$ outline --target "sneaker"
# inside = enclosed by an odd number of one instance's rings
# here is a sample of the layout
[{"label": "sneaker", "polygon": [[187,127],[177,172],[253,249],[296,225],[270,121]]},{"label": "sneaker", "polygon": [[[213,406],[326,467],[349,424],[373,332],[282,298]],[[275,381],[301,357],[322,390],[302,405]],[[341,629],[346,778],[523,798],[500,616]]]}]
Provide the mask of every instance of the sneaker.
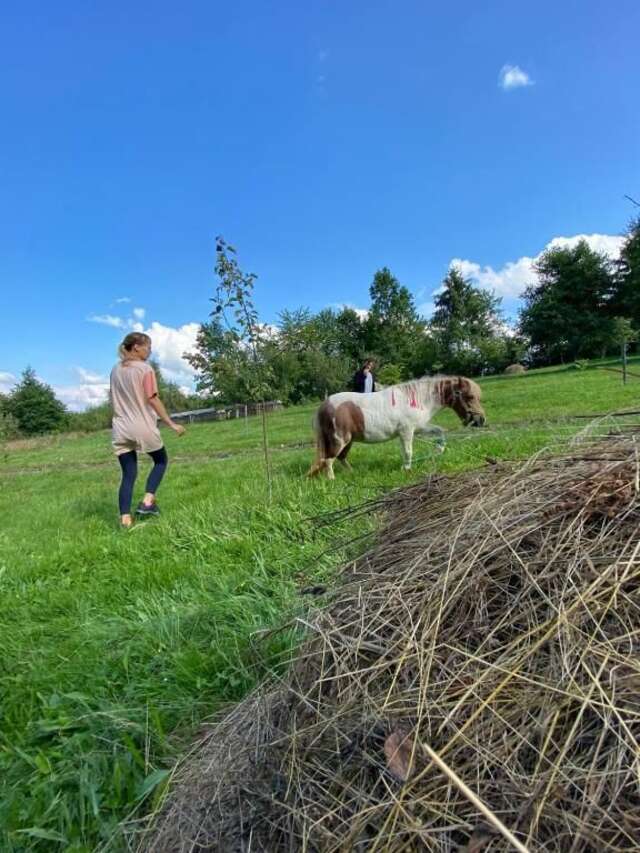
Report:
[{"label": "sneaker", "polygon": [[158,506],[155,502],[150,505],[146,505],[141,501],[136,509],[136,515],[142,516],[159,515],[160,511]]}]

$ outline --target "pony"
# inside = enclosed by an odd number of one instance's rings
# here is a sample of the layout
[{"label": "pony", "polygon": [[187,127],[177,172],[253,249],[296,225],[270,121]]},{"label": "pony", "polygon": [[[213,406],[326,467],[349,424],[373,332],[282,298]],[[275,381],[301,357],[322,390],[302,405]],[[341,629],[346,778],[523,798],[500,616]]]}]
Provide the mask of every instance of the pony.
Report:
[{"label": "pony", "polygon": [[329,479],[334,479],[333,465],[336,459],[350,469],[347,456],[354,442],[378,443],[398,437],[401,445],[405,470],[411,470],[414,433],[432,434],[444,449],[444,430],[429,423],[436,412],[443,407],[452,408],[464,425],[483,426],[487,420],[481,404],[481,388],[467,377],[433,376],[418,379],[387,387],[373,393],[339,392],[328,397],[317,410],[313,424],[316,435],[317,456],[307,475],[312,477],[325,470]]}]

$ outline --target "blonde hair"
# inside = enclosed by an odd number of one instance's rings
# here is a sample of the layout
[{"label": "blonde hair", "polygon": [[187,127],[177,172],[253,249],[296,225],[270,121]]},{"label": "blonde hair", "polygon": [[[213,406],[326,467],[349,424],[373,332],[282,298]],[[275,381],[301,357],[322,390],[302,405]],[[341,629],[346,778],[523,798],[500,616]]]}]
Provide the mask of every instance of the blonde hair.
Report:
[{"label": "blonde hair", "polygon": [[131,332],[125,336],[118,348],[118,354],[121,360],[126,360],[129,356],[131,351],[135,345],[143,345],[147,343],[151,343],[151,339],[147,334],[140,332]]}]

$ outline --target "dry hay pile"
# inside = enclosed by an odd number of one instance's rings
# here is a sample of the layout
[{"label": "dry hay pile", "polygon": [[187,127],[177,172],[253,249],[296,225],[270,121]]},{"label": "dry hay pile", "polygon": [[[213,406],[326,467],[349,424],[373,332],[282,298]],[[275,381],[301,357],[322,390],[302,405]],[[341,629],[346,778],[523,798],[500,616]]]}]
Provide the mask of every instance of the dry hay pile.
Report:
[{"label": "dry hay pile", "polygon": [[170,797],[139,847],[159,853],[195,851],[508,851],[640,850],[640,554],[637,450],[633,435],[577,449],[561,458],[536,458],[516,472],[498,467],[463,477],[437,477],[386,497],[387,523],[375,548],[344,570],[343,581],[326,607],[304,623],[308,635],[286,678],[253,694],[211,730],[180,769]]}]

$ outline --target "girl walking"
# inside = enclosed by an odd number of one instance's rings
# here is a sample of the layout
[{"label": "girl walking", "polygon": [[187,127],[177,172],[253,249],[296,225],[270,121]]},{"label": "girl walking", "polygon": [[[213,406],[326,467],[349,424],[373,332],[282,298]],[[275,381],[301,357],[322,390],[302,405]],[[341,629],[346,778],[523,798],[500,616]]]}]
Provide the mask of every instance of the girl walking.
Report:
[{"label": "girl walking", "polygon": [[149,453],[154,463],[147,480],[145,495],[135,511],[137,515],[159,515],[159,510],[155,497],[169,461],[157,424],[158,417],[180,436],[185,432],[184,427],[172,421],[158,395],[155,371],[148,361],[151,351],[151,338],[144,333],[134,332],[126,336],[119,348],[120,362],[111,370],[110,383],[110,396],[113,413],[112,428],[112,444],[121,467],[122,477],[119,493],[119,506],[122,527],[131,527],[133,520],[131,512],[132,493],[137,474],[137,452]]}]

